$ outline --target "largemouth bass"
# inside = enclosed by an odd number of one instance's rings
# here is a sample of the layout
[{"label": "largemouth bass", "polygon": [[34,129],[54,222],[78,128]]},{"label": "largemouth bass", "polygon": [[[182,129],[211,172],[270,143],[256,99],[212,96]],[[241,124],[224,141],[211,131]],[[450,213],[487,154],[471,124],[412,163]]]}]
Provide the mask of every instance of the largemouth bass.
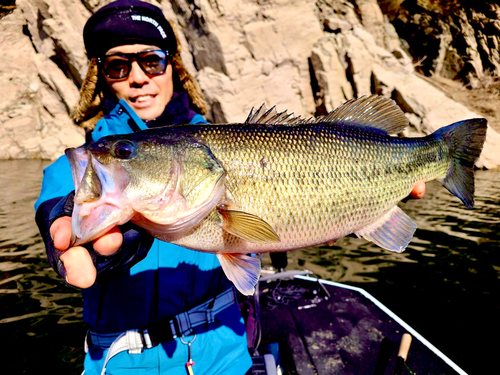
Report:
[{"label": "largemouth bass", "polygon": [[150,129],[132,134],[105,137],[85,147],[67,150],[76,190],[72,220],[73,244],[79,245],[97,238],[113,227],[131,221],[144,228],[154,237],[195,250],[215,253],[228,277],[243,294],[251,294],[260,274],[260,259],[246,254],[292,250],[332,242],[353,233],[391,251],[401,252],[408,246],[417,224],[396,205],[409,194],[417,181],[438,180],[470,209],[474,204],[474,162],[481,153],[487,127],[486,119],[472,119],[450,125],[422,138],[393,137],[409,125],[405,115],[393,101],[384,97],[372,96],[349,101],[326,116],[308,120],[272,110],[252,112],[244,124],[214,124],[171,126]]}]

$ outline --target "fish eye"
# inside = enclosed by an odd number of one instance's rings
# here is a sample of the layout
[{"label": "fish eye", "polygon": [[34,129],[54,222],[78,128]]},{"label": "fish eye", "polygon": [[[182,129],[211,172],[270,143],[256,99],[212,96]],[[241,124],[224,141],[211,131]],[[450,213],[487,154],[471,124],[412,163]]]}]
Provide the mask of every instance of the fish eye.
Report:
[{"label": "fish eye", "polygon": [[136,148],[134,144],[132,142],[128,141],[119,141],[115,143],[111,149],[111,154],[115,157],[122,159],[129,159],[136,155]]}]

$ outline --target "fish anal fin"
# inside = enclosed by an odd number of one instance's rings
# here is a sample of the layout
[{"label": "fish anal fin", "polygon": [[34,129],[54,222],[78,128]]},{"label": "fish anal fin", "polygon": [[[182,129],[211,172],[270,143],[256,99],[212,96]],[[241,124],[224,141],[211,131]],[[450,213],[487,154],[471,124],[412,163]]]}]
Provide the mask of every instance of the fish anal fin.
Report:
[{"label": "fish anal fin", "polygon": [[376,222],[354,233],[359,237],[362,237],[376,244],[384,249],[400,253],[405,250],[412,238],[417,226],[415,222],[402,210],[397,206],[396,206]]},{"label": "fish anal fin", "polygon": [[217,207],[218,212],[220,213],[223,219],[223,223],[222,228],[227,232],[248,242],[255,243],[272,243],[281,241],[279,237],[271,226],[262,219],[255,215],[246,212],[234,210],[229,210],[222,207]]},{"label": "fish anal fin", "polygon": [[216,255],[224,272],[228,278],[243,295],[253,295],[255,291],[255,287],[260,276],[261,268],[261,263],[259,257],[252,257],[248,255],[237,253],[220,253]]}]

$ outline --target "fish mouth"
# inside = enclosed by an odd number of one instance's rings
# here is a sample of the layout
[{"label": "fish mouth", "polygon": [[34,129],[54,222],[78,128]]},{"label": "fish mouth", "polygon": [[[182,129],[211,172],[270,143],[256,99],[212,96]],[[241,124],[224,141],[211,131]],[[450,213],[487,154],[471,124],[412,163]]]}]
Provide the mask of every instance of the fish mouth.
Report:
[{"label": "fish mouth", "polygon": [[66,154],[71,166],[75,189],[75,196],[72,217],[72,233],[71,242],[72,246],[82,245],[100,237],[115,226],[125,224],[133,215],[122,194],[129,181],[127,172],[120,165],[105,165],[101,163],[89,152],[82,147],[75,149],[67,149]]},{"label": "fish mouth", "polygon": [[87,168],[89,157],[89,153],[86,148],[82,146],[77,148],[70,148],[65,150],[65,154],[69,162],[71,167],[72,177],[74,183],[75,189],[75,193],[79,188],[80,184]]},{"label": "fish mouth", "polygon": [[[78,246],[92,241],[102,236],[114,227],[118,225],[124,224],[123,219],[123,211],[119,208],[115,206],[107,204],[102,204],[93,208],[90,208],[84,204],[83,205],[75,204],[72,217],[71,225],[72,231],[71,242],[72,246]],[[129,220],[126,218],[125,222]]]}]

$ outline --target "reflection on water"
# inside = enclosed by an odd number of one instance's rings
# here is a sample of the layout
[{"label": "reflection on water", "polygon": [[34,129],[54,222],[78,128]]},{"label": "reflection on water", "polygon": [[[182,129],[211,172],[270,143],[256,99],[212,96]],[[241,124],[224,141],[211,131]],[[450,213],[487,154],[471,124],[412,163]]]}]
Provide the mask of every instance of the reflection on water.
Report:
[{"label": "reflection on water", "polygon": [[[437,183],[429,184],[425,199],[402,204],[403,209],[417,221],[418,227],[415,237],[406,251],[400,254],[390,253],[357,238],[345,238],[332,247],[322,246],[312,249],[289,253],[289,269],[308,268],[323,278],[361,286],[382,301],[470,374],[483,373],[492,368],[492,363],[500,348],[498,344],[482,345],[500,333],[498,318],[500,314],[500,218],[500,173],[478,171],[477,175],[475,210],[467,210],[460,202]],[[84,326],[81,322],[82,302],[78,290],[61,285],[46,259],[43,244],[35,224],[33,205],[39,192],[43,166],[48,163],[38,161],[0,161],[0,334],[10,340],[1,340],[0,349],[2,356],[2,374],[39,373],[42,368],[54,374],[79,374],[82,370]]]}]

